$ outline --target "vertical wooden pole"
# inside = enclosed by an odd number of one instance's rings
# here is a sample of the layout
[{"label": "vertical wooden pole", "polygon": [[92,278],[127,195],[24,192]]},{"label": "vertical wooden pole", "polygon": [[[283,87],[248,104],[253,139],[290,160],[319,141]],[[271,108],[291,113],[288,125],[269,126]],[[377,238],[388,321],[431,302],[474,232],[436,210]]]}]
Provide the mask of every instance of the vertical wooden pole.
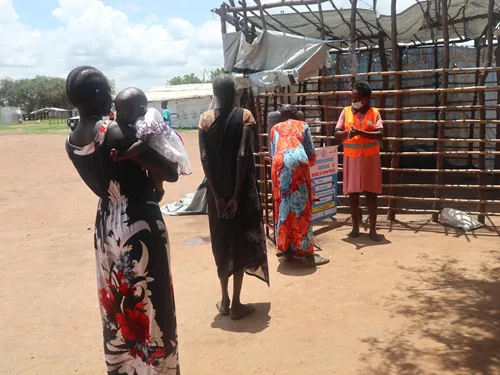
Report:
[{"label": "vertical wooden pole", "polygon": [[[449,69],[450,61],[450,49],[448,23],[448,0],[442,0],[442,7],[441,11],[443,30],[443,38],[444,42],[443,47],[443,64],[442,68]],[[444,150],[444,142],[438,142],[437,146],[437,150],[439,153],[436,158],[436,169],[443,169],[443,162],[444,158],[442,154]],[[445,137],[445,124],[440,122],[438,125],[438,139],[441,140]],[[449,73],[444,70],[442,78],[442,88],[448,88],[449,84]],[[436,173],[435,185],[441,185],[443,182],[443,173]],[[441,96],[440,106],[447,107],[447,93],[443,92]],[[446,109],[440,109],[440,120],[444,121],[446,118]],[[441,196],[441,189],[436,188],[434,192],[434,196],[439,199]],[[433,209],[437,210],[441,210],[441,203],[437,201],[433,205]],[[439,218],[439,214],[435,213],[433,215],[433,221],[437,222]]]},{"label": "vertical wooden pole", "polygon": [[256,3],[259,9],[260,16],[262,23],[263,29],[264,31],[267,30],[267,25],[265,17],[263,8],[260,0],[255,0]]},{"label": "vertical wooden pole", "polygon": [[[381,66],[382,71],[388,71],[389,69],[386,51],[385,48],[385,34],[380,32],[379,37],[379,55]],[[388,75],[383,75],[382,80],[383,78],[383,90],[389,90],[390,79]],[[387,97],[386,95],[381,95],[379,99],[379,108],[386,108]],[[383,151],[389,151],[389,141],[383,141]],[[389,135],[389,130],[387,126],[384,126],[384,138],[387,138]],[[384,165],[388,167],[390,158],[389,156],[384,156]]]},{"label": "vertical wooden pole", "polygon": [[[330,112],[325,107],[330,104],[329,97],[321,97],[320,105],[324,107],[321,109],[322,113],[322,119],[326,122],[330,121]],[[323,80],[323,87],[324,91],[328,91],[333,90],[332,83],[331,85],[331,80]],[[335,126],[333,125],[326,125],[326,135],[329,137],[333,135]],[[326,66],[322,67],[320,75],[323,76],[327,76],[330,74]],[[329,146],[333,145],[333,141],[329,138],[324,143],[325,146]]]},{"label": "vertical wooden pole", "polygon": [[[497,47],[495,50],[495,60],[496,66],[500,66],[500,38],[497,38]],[[500,155],[495,155],[494,169],[500,170]],[[496,140],[500,139],[500,124],[496,124]],[[500,184],[500,174],[495,175],[494,182],[496,184]],[[497,82],[497,86],[500,86],[500,71],[497,71],[496,74]],[[500,142],[497,142],[495,146],[495,151],[500,153]],[[500,108],[497,108],[496,113],[496,120],[500,119]],[[500,106],[500,92],[497,92],[497,105]]]},{"label": "vertical wooden pole", "polygon": [[[492,67],[493,54],[494,10],[495,0],[489,0],[488,7],[488,22],[486,30],[487,30],[487,46],[486,67]],[[485,185],[487,176],[484,173],[480,173],[478,178],[479,188],[479,202],[478,210],[480,214],[478,219],[481,223],[485,223],[486,202],[485,204],[487,193],[486,189],[480,188]],[[479,104],[481,105],[480,114],[480,139],[484,141],[486,138],[486,110],[484,107],[486,103],[486,92],[482,91],[479,94]],[[486,156],[484,153],[486,150],[486,143],[482,141],[479,145],[479,151],[484,152],[479,156],[478,162],[480,171],[486,171]],[[488,71],[484,71],[479,80],[479,86],[484,86],[488,75]]]},{"label": "vertical wooden pole", "polygon": [[[237,22],[235,26],[235,31],[239,32],[240,30],[239,22]],[[237,12],[233,12],[233,16],[235,20],[239,21],[238,17],[238,13]],[[235,6],[235,1],[233,0],[229,0],[230,5],[234,8]]]},{"label": "vertical wooden pole", "polygon": [[357,4],[357,0],[350,0],[351,4],[351,20],[350,24],[351,28],[350,33],[350,47],[351,69],[351,83],[353,83],[358,71],[356,51],[356,18]]},{"label": "vertical wooden pole", "polygon": [[[266,96],[264,99],[264,105],[262,119],[262,124],[264,124],[263,128],[263,132],[267,132],[268,122],[269,101],[269,97]],[[268,135],[268,145],[270,140],[269,137],[269,133]]]},{"label": "vertical wooden pole", "polygon": [[[434,69],[439,69],[439,46],[437,42],[433,46],[434,64]],[[436,89],[440,87],[440,73],[436,72],[434,76],[434,86]],[[434,94],[434,103],[437,108],[440,103],[440,98],[439,94]],[[433,131],[433,137],[436,138],[438,137],[438,128],[436,125]],[[439,120],[440,112],[436,109],[434,116],[435,120]],[[437,151],[438,142],[433,143],[433,151]]]},{"label": "vertical wooden pole", "polygon": [[[476,67],[479,67],[481,64],[481,42],[479,37],[474,42],[475,47],[476,51]],[[473,140],[474,136],[474,130],[475,124],[471,123],[469,126],[469,134],[468,138]],[[473,100],[472,104],[473,106],[477,105],[479,97],[478,96],[478,91],[474,91]],[[479,69],[475,74],[475,86],[478,86],[479,83],[480,73]],[[467,166],[472,168],[473,164],[473,155],[468,155],[468,161]],[[475,119],[476,115],[476,110],[473,108],[471,111],[470,119]],[[468,143],[468,151],[473,151],[474,147],[474,143]]]},{"label": "vertical wooden pole", "polygon": [[243,14],[244,28],[244,32],[245,38],[247,43],[250,43],[252,39],[251,40],[250,31],[248,25],[248,17],[246,0],[241,0],[241,4],[243,9]]},{"label": "vertical wooden pole", "polygon": [[[368,64],[367,71],[369,74],[372,70],[373,60],[373,49],[370,49],[368,59]],[[371,76],[368,76],[368,82],[371,82]]]},{"label": "vertical wooden pole", "polygon": [[321,25],[321,39],[324,40],[325,38],[325,26],[323,13],[322,6],[322,0],[318,0],[318,6],[319,14]]},{"label": "vertical wooden pole", "polygon": [[226,23],[227,15],[227,8],[226,4],[222,4],[221,9],[221,32],[222,34],[226,34],[227,32],[227,27]]},{"label": "vertical wooden pole", "polygon": [[[393,71],[396,72],[400,70],[398,53],[399,51],[397,37],[398,33],[397,26],[397,14],[396,12],[397,0],[391,0],[391,31],[392,53],[392,57]],[[389,198],[389,204],[388,219],[392,221],[396,219],[395,209],[397,201]],[[400,90],[401,86],[401,76],[398,74],[394,74],[393,78],[394,90]],[[397,122],[394,126],[394,138],[401,138],[401,124]],[[401,108],[401,94],[396,94],[394,98],[394,108]],[[395,155],[392,157],[391,166],[393,168],[399,168],[399,156]],[[397,181],[397,171],[391,171],[390,176],[390,182],[393,186]],[[393,152],[399,152],[400,142],[393,142]],[[396,111],[394,115],[395,122],[401,119],[401,111]],[[394,197],[395,189],[391,186],[389,195]]]}]

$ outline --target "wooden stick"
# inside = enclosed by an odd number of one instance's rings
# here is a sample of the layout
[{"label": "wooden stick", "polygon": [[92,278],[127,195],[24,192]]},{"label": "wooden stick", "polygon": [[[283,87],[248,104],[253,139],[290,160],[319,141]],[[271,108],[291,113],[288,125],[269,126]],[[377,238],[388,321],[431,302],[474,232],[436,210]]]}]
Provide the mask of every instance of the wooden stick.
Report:
[{"label": "wooden stick", "polygon": [[[495,64],[500,66],[500,44],[499,42],[495,51]],[[500,95],[497,91],[497,107],[496,111],[497,119],[500,119]],[[494,169],[500,169],[500,156],[496,156],[494,162]],[[496,129],[496,138],[500,140],[500,124],[497,124]],[[497,85],[500,85],[500,71],[496,71],[496,77]],[[500,151],[500,143],[497,143],[495,149],[496,151]],[[495,181],[500,184],[500,176],[495,176]],[[500,42],[500,38],[499,41]]]},{"label": "wooden stick", "polygon": [[[396,208],[398,209],[394,209],[398,212],[405,212],[418,214],[419,212],[420,214],[427,213],[431,213],[435,214],[435,213],[439,214],[441,212],[436,210],[430,209],[418,209],[400,208]],[[484,214],[488,216],[500,216],[500,213],[490,212],[483,213],[477,212],[473,212],[467,211],[468,214],[473,215],[479,215]],[[378,207],[379,212],[380,211],[388,211],[390,207]],[[346,209],[350,209],[350,206],[338,206],[337,209],[340,210]]]},{"label": "wooden stick", "polygon": [[[466,125],[472,121],[476,124],[499,124],[500,120],[494,120],[490,119],[482,120],[471,120],[467,121],[465,120],[416,120],[418,121],[410,120],[399,120],[401,121],[394,120],[385,120],[383,125],[395,125],[399,124],[403,125],[424,124],[438,124],[436,125],[445,124],[459,124]],[[308,121],[308,125],[320,125],[325,126],[332,125],[336,125],[337,121]]]},{"label": "wooden stick", "polygon": [[[500,190],[500,185],[486,185],[482,186],[476,185],[446,185],[424,184],[396,184],[392,186],[403,188],[426,188],[433,189],[437,188],[446,189],[473,189],[475,190],[480,188],[490,190]],[[382,187],[384,188],[391,187],[391,184],[383,184]],[[337,183],[342,186],[343,182],[340,181]]]},{"label": "wooden stick", "polygon": [[[460,203],[480,203],[480,200],[474,200],[454,198],[439,198],[413,197],[393,196],[387,195],[380,195],[377,199],[390,199],[406,201],[421,202],[437,202]],[[485,202],[489,204],[496,205],[500,205],[500,200],[490,200]],[[343,199],[349,198],[345,195],[339,195],[338,198]]]},{"label": "wooden stick", "polygon": [[350,48],[351,72],[351,83],[353,83],[355,79],[356,75],[358,71],[357,63],[356,46],[356,16],[357,0],[350,0],[351,6],[350,34]]},{"label": "wooden stick", "polygon": [[[396,72],[401,70],[400,61],[400,53],[397,39],[398,35],[397,24],[397,0],[391,0],[391,32],[392,54],[392,63],[393,71]],[[400,142],[394,142],[392,145],[392,156],[391,164],[392,170],[390,174],[390,183],[395,184],[397,180],[397,169],[399,166],[400,159],[397,152],[400,146]],[[401,112],[394,112],[394,119],[396,122],[394,129],[394,138],[401,138],[401,124],[398,122],[401,121]],[[396,213],[393,209],[397,207],[397,202],[389,199],[389,206],[388,219],[392,221],[395,220]],[[394,91],[400,91],[401,87],[401,76],[394,73],[393,78]],[[394,99],[394,107],[398,108],[402,107],[402,100],[401,95],[396,95]],[[396,195],[396,188],[390,188],[390,195],[392,196]],[[390,153],[386,153],[386,155],[391,155]]]},{"label": "wooden stick", "polygon": [[[437,188],[446,189],[468,189],[475,190],[479,189],[494,190],[500,190],[500,185],[486,185],[482,186],[476,185],[446,185],[424,184],[383,184],[382,187],[385,188],[393,187],[402,188],[414,188],[418,189],[422,188],[433,189]],[[267,181],[258,180],[258,184],[263,184]],[[338,181],[337,185],[343,185],[343,181]]]},{"label": "wooden stick", "polygon": [[[293,0],[289,1],[280,1],[272,3],[266,3],[262,5],[263,10],[264,9],[270,9],[278,7],[291,6],[313,5],[317,3],[317,0]],[[251,10],[258,11],[260,7],[256,6],[249,6],[246,8],[250,11]],[[239,12],[243,9],[240,7],[236,7],[234,8],[230,8],[227,10],[234,12],[234,11]]]},{"label": "wooden stick", "polygon": [[[412,107],[390,108],[385,108],[379,105],[377,108],[380,111],[385,112],[408,111],[434,111],[442,109],[446,109],[448,111],[468,111],[472,109],[480,109],[483,107],[479,105],[471,106],[448,106],[444,107],[438,106],[437,107],[431,106],[418,106]],[[334,110],[342,110],[346,107],[342,106],[316,105],[311,105],[297,104],[296,106],[297,108],[312,109],[322,109],[322,108]],[[484,109],[489,110],[500,110],[500,104],[493,106],[485,106]],[[467,119],[466,122],[470,122],[470,119]],[[383,98],[383,96],[380,97]]]},{"label": "wooden stick", "polygon": [[[361,77],[374,76],[389,76],[397,74],[398,75],[427,74],[431,74],[448,72],[450,74],[468,74],[473,73],[477,71],[486,71],[493,72],[500,71],[500,66],[496,67],[480,67],[463,68],[433,69],[412,70],[390,71],[366,72],[362,73],[358,73],[357,76]],[[308,78],[307,81],[323,80],[332,79],[347,79],[351,78],[351,74],[340,75],[318,76]]]},{"label": "wooden stick", "polygon": [[[496,151],[435,151],[437,152],[431,151],[423,151],[421,152],[417,151],[401,152],[381,152],[380,155],[408,156],[417,156],[421,155],[426,156],[439,156],[462,155],[480,155],[484,156],[489,155],[497,155],[500,153]],[[340,155],[344,153],[339,153]]]},{"label": "wooden stick", "polygon": [[248,29],[248,17],[246,0],[241,0],[240,3],[242,7],[243,18],[245,27],[245,38],[247,43],[250,43],[251,41],[250,31]]},{"label": "wooden stick", "polygon": [[319,11],[320,22],[321,28],[321,39],[325,40],[325,25],[323,13],[322,6],[322,2],[321,0],[317,0],[318,7]]},{"label": "wooden stick", "polygon": [[[465,174],[500,174],[500,170],[490,170],[468,169],[443,169],[439,170],[435,169],[428,169],[406,168],[398,168],[396,169],[398,172],[413,173],[442,173]],[[390,171],[395,170],[392,168],[388,168],[382,167],[382,171]],[[343,171],[343,167],[339,167],[338,170]]]},{"label": "wooden stick", "polygon": [[226,35],[227,31],[226,21],[227,17],[227,7],[224,3],[221,7],[221,13],[220,17],[221,25],[221,33]]},{"label": "wooden stick", "polygon": [[[489,0],[488,5],[488,11],[487,36],[488,44],[487,48],[486,67],[491,67],[492,65],[493,54],[494,12],[495,0]],[[483,170],[486,169],[486,158],[484,152],[486,149],[486,143],[479,143],[479,150],[482,152],[478,160],[479,168]],[[486,212],[486,207],[485,201],[486,199],[486,191],[481,188],[478,192],[480,202],[478,206],[479,212]],[[480,123],[480,139],[486,139],[486,124]],[[487,70],[482,75],[478,81],[481,86],[485,85],[488,74]],[[483,107],[485,104],[485,92],[480,92],[479,97],[479,102]],[[486,118],[486,111],[482,108],[480,111],[480,118],[483,122]],[[478,179],[479,185],[485,185],[485,175],[480,175]],[[482,223],[485,224],[485,215],[483,214],[478,216],[478,220]]]},{"label": "wooden stick", "polygon": [[265,19],[263,8],[263,7],[260,0],[255,0],[255,2],[257,5],[260,15],[260,17],[263,27],[264,30],[267,30],[267,23]]},{"label": "wooden stick", "polygon": [[[442,6],[442,27],[444,43],[443,48],[443,69],[449,69],[450,61],[450,49],[448,23],[448,0],[441,0]],[[437,142],[437,152],[433,152],[429,155],[437,155],[436,162],[436,169],[443,169],[444,155],[453,155],[444,152],[444,146],[443,142]],[[437,131],[438,135],[437,138],[441,140],[445,137],[446,109],[441,109],[439,115],[440,122],[439,120]],[[440,211],[441,209],[440,201],[442,189],[435,189],[434,193],[435,199],[433,206],[433,209]],[[449,72],[445,71],[442,77],[442,88],[447,89],[449,85]],[[440,106],[445,107],[447,106],[447,92],[442,92],[441,95]],[[440,186],[443,182],[443,174],[437,173],[435,177],[435,184]],[[439,218],[438,214],[433,214],[433,221],[438,222]]]},{"label": "wooden stick", "polygon": [[[478,91],[481,92],[492,92],[500,90],[500,86],[478,86],[474,87],[459,87],[449,88],[427,89],[406,89],[384,90],[374,90],[372,93],[373,96],[380,95],[426,95],[436,93],[465,93]],[[350,95],[351,91],[331,91],[319,93],[317,92],[299,93],[263,93],[258,96],[276,96],[281,97],[292,96],[315,96],[322,95],[326,96],[335,95]]]}]

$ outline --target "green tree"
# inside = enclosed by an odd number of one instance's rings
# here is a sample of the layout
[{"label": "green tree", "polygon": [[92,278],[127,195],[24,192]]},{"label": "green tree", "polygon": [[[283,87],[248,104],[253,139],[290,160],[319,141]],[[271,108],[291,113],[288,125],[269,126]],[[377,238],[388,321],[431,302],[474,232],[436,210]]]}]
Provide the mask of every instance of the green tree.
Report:
[{"label": "green tree", "polygon": [[183,76],[178,76],[173,78],[168,81],[168,85],[173,85],[192,84],[203,83],[203,81],[193,73],[189,74],[187,74]]},{"label": "green tree", "polygon": [[213,81],[217,76],[225,73],[223,68],[218,68],[211,71],[210,70],[209,77],[209,82],[213,82]]},{"label": "green tree", "polygon": [[50,107],[54,107],[68,109],[72,108],[66,95],[64,78],[54,77],[38,76],[34,78],[14,80],[7,78],[0,81],[0,105],[4,105],[19,107],[28,113],[41,108]]}]

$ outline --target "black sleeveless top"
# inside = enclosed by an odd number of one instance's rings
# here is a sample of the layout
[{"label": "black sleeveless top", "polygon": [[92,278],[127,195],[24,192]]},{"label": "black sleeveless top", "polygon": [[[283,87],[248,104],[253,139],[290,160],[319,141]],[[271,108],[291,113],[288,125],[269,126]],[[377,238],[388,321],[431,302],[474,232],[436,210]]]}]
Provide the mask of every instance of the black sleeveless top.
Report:
[{"label": "black sleeveless top", "polygon": [[[131,161],[127,160],[115,162],[110,157],[111,148],[105,142],[107,127],[108,123],[103,123],[93,142],[84,147],[73,146],[68,136],[66,143],[66,150],[70,159],[75,167],[81,178],[94,193],[103,200],[108,200],[110,196],[117,193],[136,201],[155,201],[153,186],[151,180],[148,176],[146,171]],[[109,189],[116,189],[118,187],[120,192],[113,192]]]}]

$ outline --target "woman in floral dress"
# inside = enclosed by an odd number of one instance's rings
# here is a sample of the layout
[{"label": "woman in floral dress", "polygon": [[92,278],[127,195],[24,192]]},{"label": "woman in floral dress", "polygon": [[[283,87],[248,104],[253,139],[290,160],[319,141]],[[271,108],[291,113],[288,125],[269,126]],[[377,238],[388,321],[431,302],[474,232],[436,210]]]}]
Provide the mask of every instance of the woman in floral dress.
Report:
[{"label": "woman in floral dress", "polygon": [[177,180],[177,167],[151,149],[135,159],[113,162],[110,155],[111,149],[125,150],[137,140],[132,127],[102,121],[102,117],[109,114],[111,103],[109,83],[101,72],[91,67],[80,67],[72,71],[67,78],[66,88],[69,99],[79,110],[81,121],[65,142],[67,153],[84,182],[100,199],[97,211],[94,241],[96,261],[98,293],[103,326],[105,360],[108,375],[179,375],[175,308],[169,261],[168,234],[158,205],[156,201],[152,183],[145,170],[149,170],[171,182]]},{"label": "woman in floral dress", "polygon": [[308,124],[302,121],[304,115],[293,106],[287,104],[281,112],[284,121],[274,126],[270,133],[272,164],[272,173],[274,208],[275,231],[276,245],[279,257],[284,255],[288,260],[294,257],[306,258],[306,263],[310,266],[316,266],[328,263],[327,259],[314,254],[314,239],[312,225],[312,207],[313,201],[310,168],[315,162],[315,149]]}]

